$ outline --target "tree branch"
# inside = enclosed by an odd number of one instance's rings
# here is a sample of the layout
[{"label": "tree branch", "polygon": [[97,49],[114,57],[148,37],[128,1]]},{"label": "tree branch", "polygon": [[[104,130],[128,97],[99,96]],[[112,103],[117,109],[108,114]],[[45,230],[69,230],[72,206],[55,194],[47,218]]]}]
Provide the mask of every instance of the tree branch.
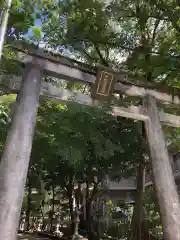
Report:
[{"label": "tree branch", "polygon": [[102,55],[100,50],[97,45],[98,44],[94,44],[94,46],[98,55],[99,55],[101,61],[103,65],[105,65],[107,68],[109,65],[107,61],[106,61]]},{"label": "tree branch", "polygon": [[84,48],[80,49],[82,50],[84,54],[88,57],[90,61],[94,63],[95,62],[97,62],[96,59],[95,59],[88,53],[87,52]]},{"label": "tree branch", "polygon": [[[105,45],[109,45],[111,47],[117,47],[121,48],[125,50],[131,51],[133,52],[136,48],[137,46],[133,48],[132,47],[128,47],[120,44],[117,42],[103,42],[101,41],[88,38],[82,40],[82,41],[86,42],[84,41],[91,43],[89,42],[96,44]],[[178,59],[180,59],[180,55],[172,55],[164,53],[163,53],[156,51],[151,51],[148,53],[156,55],[160,55],[164,57],[168,57]],[[75,37],[74,39],[76,39]]]},{"label": "tree branch", "polygon": [[94,185],[93,190],[89,199],[89,201],[92,201],[94,196],[97,192],[99,184],[99,181],[98,183],[94,183]]},{"label": "tree branch", "polygon": [[152,36],[151,45],[154,45],[154,41],[156,37],[156,35],[157,29],[160,23],[160,19],[157,19],[155,23],[155,25]]}]

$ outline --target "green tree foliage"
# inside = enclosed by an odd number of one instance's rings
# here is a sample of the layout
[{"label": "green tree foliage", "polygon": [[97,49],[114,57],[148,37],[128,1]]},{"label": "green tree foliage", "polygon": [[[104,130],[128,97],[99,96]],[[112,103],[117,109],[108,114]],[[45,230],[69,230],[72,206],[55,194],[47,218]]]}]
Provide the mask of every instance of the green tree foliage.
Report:
[{"label": "green tree foliage", "polygon": [[65,105],[46,102],[41,102],[38,115],[36,133],[31,156],[34,172],[44,181],[45,187],[48,191],[52,191],[58,185],[65,196],[69,199],[71,215],[72,213],[71,204],[72,196],[75,192],[75,186],[78,182],[86,184],[86,198],[87,202],[86,209],[88,213],[90,204],[96,194],[97,194],[105,174],[115,172],[115,178],[127,177],[136,174],[136,168],[142,157],[143,150],[139,144],[141,137],[139,125],[127,120],[119,121],[110,115],[106,114],[104,110],[93,108],[89,108],[81,107],[75,104],[69,105]]},{"label": "green tree foliage", "polygon": [[145,222],[145,226],[150,230],[153,232],[153,230],[158,229],[160,233],[161,231],[162,233],[162,228],[159,211],[159,208],[155,194],[155,192],[153,186],[149,186],[151,187],[147,187],[144,196],[145,194],[144,201],[144,206]]},{"label": "green tree foliage", "polygon": [[[37,26],[36,28],[34,27],[36,20],[40,19],[41,17],[40,12],[38,11],[41,5],[42,6],[43,5],[43,1],[39,0],[35,1],[35,0],[30,1],[24,0],[16,0],[12,2],[12,7],[11,7],[9,16],[8,21],[7,31],[5,37],[5,42],[3,54],[3,58],[1,60],[1,72],[11,74],[9,73],[16,74],[20,74],[21,76],[21,68],[16,62],[10,61],[16,59],[16,55],[10,48],[9,50],[9,45],[14,44],[14,41],[20,41],[24,40],[25,36],[32,27],[32,35],[39,39],[40,35],[40,31],[39,33]],[[2,3],[0,3],[1,7],[1,11],[3,12],[3,8],[6,8],[6,1],[2,0]]]},{"label": "green tree foliage", "polygon": [[179,37],[177,27],[179,23],[179,8],[174,6],[174,1],[156,1],[156,5],[153,1],[123,1],[125,0],[118,1],[114,0],[110,1],[95,1],[90,0],[86,1],[65,1],[60,3],[56,10],[49,8],[48,16],[48,21],[43,23],[45,35],[44,40],[51,46],[55,48],[62,44],[73,53],[80,57],[85,61],[101,64],[105,66],[110,66],[116,69],[125,71],[145,82],[156,82],[170,86],[177,87],[179,75]]},{"label": "green tree foliage", "polygon": [[11,118],[11,111],[13,107],[13,106],[16,96],[11,94],[9,95],[0,96],[0,157],[1,155],[3,150],[4,144],[6,137],[7,131],[10,124]]},{"label": "green tree foliage", "polygon": [[[49,7],[43,14],[49,15],[47,21],[42,21],[42,26],[44,34],[44,42],[50,47],[64,54],[82,61],[88,62],[92,65],[100,65],[112,67],[113,69],[127,73],[134,82],[153,86],[156,82],[156,88],[160,88],[163,91],[167,91],[173,94],[179,95],[179,80],[180,74],[179,67],[180,49],[179,44],[180,40],[179,29],[179,23],[180,10],[175,1],[156,1],[152,0],[148,1],[140,0],[132,1],[118,0],[102,1],[94,0],[80,1],[70,0],[61,2],[55,6],[50,4]],[[179,134],[177,130],[168,129],[168,133],[172,140],[178,144]],[[167,106],[166,111],[172,113],[179,114],[177,107]],[[129,101],[134,103],[134,98]]]},{"label": "green tree foliage", "polygon": [[75,167],[80,169],[85,168],[87,163],[91,164],[91,167],[98,166],[99,170],[106,172],[118,166],[123,170],[129,163],[134,164],[140,159],[140,154],[137,153],[137,146],[139,146],[138,138],[140,138],[139,126],[130,121],[126,120],[119,122],[113,117],[98,109],[81,107],[75,104],[66,106],[59,104],[55,104],[48,102],[46,102],[41,105],[38,118],[36,135],[34,145],[34,151],[41,153],[42,151],[44,157],[51,161],[51,166],[56,166],[58,162],[52,165],[52,161],[56,161],[63,162],[68,161],[69,166]]}]

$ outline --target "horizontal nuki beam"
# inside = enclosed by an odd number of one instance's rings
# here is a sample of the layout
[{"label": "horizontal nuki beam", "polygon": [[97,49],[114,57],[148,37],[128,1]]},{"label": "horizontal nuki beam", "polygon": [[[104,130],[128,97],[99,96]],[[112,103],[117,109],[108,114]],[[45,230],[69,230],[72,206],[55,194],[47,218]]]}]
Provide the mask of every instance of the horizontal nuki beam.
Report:
[{"label": "horizontal nuki beam", "polygon": [[[75,81],[92,84],[94,84],[96,79],[96,72],[92,70],[92,72],[81,69],[73,63],[73,60],[66,58],[60,57],[56,58],[52,56],[52,57],[42,51],[36,50],[38,51],[32,50],[31,52],[28,48],[28,51],[19,48],[15,48],[11,47],[18,53],[18,61],[24,64],[30,62],[41,65],[45,70],[47,74],[66,80]],[[117,80],[117,82],[114,88],[114,92],[124,94],[128,96],[136,96],[143,97],[147,95],[150,95],[156,98],[156,100],[161,102],[165,104],[169,103],[172,104],[180,104],[180,99],[178,96],[174,96],[170,94],[161,92],[154,89],[147,88],[134,85],[125,80],[126,76],[125,74],[118,73],[114,73]],[[72,65],[71,63],[72,60]]]},{"label": "horizontal nuki beam", "polygon": [[[90,96],[82,94],[78,92],[74,92],[67,90],[62,89],[62,90],[59,89],[55,87],[50,84],[44,84],[44,85],[41,92],[43,96],[54,101],[59,102],[76,102],[76,103],[88,106],[101,107],[102,105],[100,101],[92,99]],[[113,106],[111,108],[108,113],[113,115],[115,116],[119,116],[137,120],[145,121],[148,120],[148,115],[147,117],[145,109],[141,106],[136,106],[130,105],[129,107]],[[166,113],[161,110],[159,113],[160,119],[160,120],[163,124],[175,127],[180,127],[180,116],[178,116]]]},{"label": "horizontal nuki beam", "polygon": [[[48,99],[55,102],[62,102],[66,103],[70,102],[74,102],[82,105],[94,107],[102,107],[102,103],[100,101],[92,99],[89,95],[82,94],[81,92],[74,91],[70,91],[65,89],[59,88],[50,83],[44,83],[43,81],[41,89],[41,95],[43,98]],[[115,106],[110,107],[108,113],[113,115],[115,116],[119,116],[133,119],[143,121],[149,120],[145,110],[142,106],[136,106],[130,105],[129,107]],[[163,124],[175,127],[180,127],[180,116],[178,116],[171,114],[165,113],[163,110],[159,111],[160,120]],[[19,87],[20,89],[21,78],[14,78],[10,80],[10,76],[6,75],[8,76],[4,79],[7,81],[2,81],[0,78],[0,86],[6,83],[6,91],[8,86],[9,86],[9,90],[6,92],[10,93],[14,93],[16,90],[18,93]]]}]

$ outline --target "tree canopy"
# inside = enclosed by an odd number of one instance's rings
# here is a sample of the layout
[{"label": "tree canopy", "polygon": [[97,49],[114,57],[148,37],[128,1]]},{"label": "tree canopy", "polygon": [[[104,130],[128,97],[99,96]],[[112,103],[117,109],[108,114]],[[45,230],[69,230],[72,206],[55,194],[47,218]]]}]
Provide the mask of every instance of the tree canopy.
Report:
[{"label": "tree canopy", "polygon": [[53,48],[62,50],[62,46],[70,51],[70,54],[80,57],[85,61],[111,67],[117,70],[126,71],[138,79],[149,82],[156,82],[170,86],[177,87],[179,74],[179,68],[178,64],[179,54],[179,34],[178,30],[179,22],[179,8],[175,6],[174,1],[160,1],[155,4],[153,1],[99,1],[87,0],[89,1],[62,1],[56,9],[49,7],[49,11],[45,12],[48,16],[48,21],[42,23],[42,28],[44,32],[44,41],[48,43]]}]

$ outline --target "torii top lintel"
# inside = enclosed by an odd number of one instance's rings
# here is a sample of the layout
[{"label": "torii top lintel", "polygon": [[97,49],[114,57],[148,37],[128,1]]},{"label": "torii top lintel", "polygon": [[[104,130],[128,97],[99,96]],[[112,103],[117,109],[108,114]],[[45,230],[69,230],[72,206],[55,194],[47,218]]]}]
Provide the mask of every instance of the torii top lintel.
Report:
[{"label": "torii top lintel", "polygon": [[[33,62],[43,67],[47,74],[53,76],[62,78],[66,80],[83,82],[86,83],[93,84],[95,91],[92,95],[97,96],[99,87],[101,87],[101,91],[100,95],[102,96],[102,87],[107,90],[108,90],[104,96],[106,98],[114,92],[118,93],[122,93],[129,96],[137,96],[142,97],[148,95],[154,96],[156,100],[161,102],[165,104],[167,103],[176,104],[180,104],[180,98],[171,94],[167,93],[167,91],[163,92],[159,90],[157,85],[157,87],[151,84],[146,85],[133,83],[133,79],[128,79],[127,75],[122,73],[114,72],[110,69],[99,67],[101,68],[94,67],[60,55],[54,56],[52,54],[41,49],[34,49],[29,47],[26,49],[19,47],[10,46],[12,50],[18,52],[18,61],[24,63]],[[97,84],[101,78],[103,71],[106,76],[110,84],[102,85]]]}]

